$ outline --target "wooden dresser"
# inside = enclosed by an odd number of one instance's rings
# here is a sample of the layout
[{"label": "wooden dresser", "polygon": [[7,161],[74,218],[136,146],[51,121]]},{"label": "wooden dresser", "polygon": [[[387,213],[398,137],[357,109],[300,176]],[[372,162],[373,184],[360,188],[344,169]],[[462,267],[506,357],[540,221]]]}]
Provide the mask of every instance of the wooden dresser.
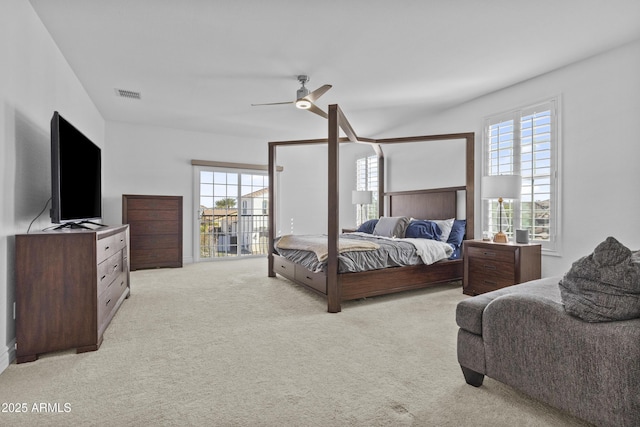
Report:
[{"label": "wooden dresser", "polygon": [[463,278],[463,293],[469,295],[475,295],[536,279],[541,277],[541,244],[496,243],[477,240],[464,240],[463,245],[464,273]]},{"label": "wooden dresser", "polygon": [[183,241],[182,237],[183,229],[182,196],[122,195],[122,213],[123,223],[130,225],[131,256],[130,265],[131,270],[150,268],[173,267],[183,267]]},{"label": "wooden dresser", "polygon": [[125,298],[129,296],[128,240],[128,227],[124,225],[90,230],[71,229],[16,235],[16,320],[17,364],[37,360],[39,354],[76,348],[77,353],[97,350],[101,345],[104,332]]}]

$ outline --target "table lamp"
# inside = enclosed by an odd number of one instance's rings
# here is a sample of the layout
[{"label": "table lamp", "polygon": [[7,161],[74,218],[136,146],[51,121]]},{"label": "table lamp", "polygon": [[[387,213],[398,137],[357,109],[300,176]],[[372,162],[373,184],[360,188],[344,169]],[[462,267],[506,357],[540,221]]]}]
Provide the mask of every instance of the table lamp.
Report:
[{"label": "table lamp", "polygon": [[[356,205],[360,205],[360,218],[363,223],[365,216],[364,213],[364,206],[372,203],[372,191],[362,190],[352,190],[352,204]],[[362,224],[357,224],[360,225]]]},{"label": "table lamp", "polygon": [[493,241],[500,243],[508,243],[508,236],[502,230],[502,210],[503,199],[519,199],[521,194],[521,175],[494,175],[492,176],[483,176],[481,183],[481,191],[483,199],[498,199],[499,205],[499,232],[494,235]]}]

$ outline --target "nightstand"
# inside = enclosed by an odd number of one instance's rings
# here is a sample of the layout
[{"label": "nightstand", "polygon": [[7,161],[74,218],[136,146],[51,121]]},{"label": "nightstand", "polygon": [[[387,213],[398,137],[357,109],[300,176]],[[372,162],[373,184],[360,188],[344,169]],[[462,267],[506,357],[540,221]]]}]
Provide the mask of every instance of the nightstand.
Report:
[{"label": "nightstand", "polygon": [[464,240],[463,245],[464,274],[463,279],[463,293],[469,295],[476,295],[513,285],[541,278],[541,244],[497,243],[478,240]]}]

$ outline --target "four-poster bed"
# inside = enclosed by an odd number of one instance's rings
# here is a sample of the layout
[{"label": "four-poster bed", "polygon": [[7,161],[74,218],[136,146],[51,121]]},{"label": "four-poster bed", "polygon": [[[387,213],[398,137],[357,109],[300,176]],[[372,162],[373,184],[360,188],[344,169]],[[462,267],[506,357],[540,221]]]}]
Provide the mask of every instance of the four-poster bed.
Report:
[{"label": "four-poster bed", "polygon": [[[459,194],[464,194],[466,229],[465,239],[474,237],[474,133],[463,133],[382,139],[358,138],[338,105],[330,105],[328,115],[328,139],[269,142],[269,235],[268,276],[273,277],[279,274],[290,280],[327,297],[328,311],[333,313],[341,311],[341,302],[355,299],[432,286],[438,284],[462,279],[463,271],[462,260],[442,260],[430,265],[422,264],[357,272],[339,273],[339,231],[338,174],[339,144],[348,142],[370,144],[378,156],[379,185],[379,217],[384,215],[384,204],[387,199],[388,217],[409,217],[423,219],[438,219],[457,218],[460,210],[458,204]],[[314,272],[275,253],[276,187],[276,152],[278,147],[308,144],[328,144],[328,211],[326,268],[320,272]],[[465,186],[388,193],[384,192],[384,157],[381,146],[391,144],[444,140],[465,140]],[[348,138],[339,138],[340,128]]]}]

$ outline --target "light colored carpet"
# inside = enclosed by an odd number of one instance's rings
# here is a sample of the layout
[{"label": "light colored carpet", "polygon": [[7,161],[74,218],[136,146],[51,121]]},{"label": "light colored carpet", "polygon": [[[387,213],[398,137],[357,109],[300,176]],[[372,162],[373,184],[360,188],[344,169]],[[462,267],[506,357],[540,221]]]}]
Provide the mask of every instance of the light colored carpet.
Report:
[{"label": "light colored carpet", "polygon": [[[38,361],[19,365],[13,364],[0,376],[0,403],[27,403],[28,413],[0,413],[0,425],[24,426],[67,425],[98,426],[468,426],[581,426],[588,425],[487,378],[480,389],[466,385],[456,360],[455,305],[464,298],[459,284],[345,303],[340,314],[328,314],[325,300],[283,279],[266,277],[266,258],[192,264],[179,269],[135,271],[131,275],[132,291],[105,334],[100,350],[78,355],[71,351],[42,356]],[[33,404],[45,403],[60,413],[34,413]]]}]

